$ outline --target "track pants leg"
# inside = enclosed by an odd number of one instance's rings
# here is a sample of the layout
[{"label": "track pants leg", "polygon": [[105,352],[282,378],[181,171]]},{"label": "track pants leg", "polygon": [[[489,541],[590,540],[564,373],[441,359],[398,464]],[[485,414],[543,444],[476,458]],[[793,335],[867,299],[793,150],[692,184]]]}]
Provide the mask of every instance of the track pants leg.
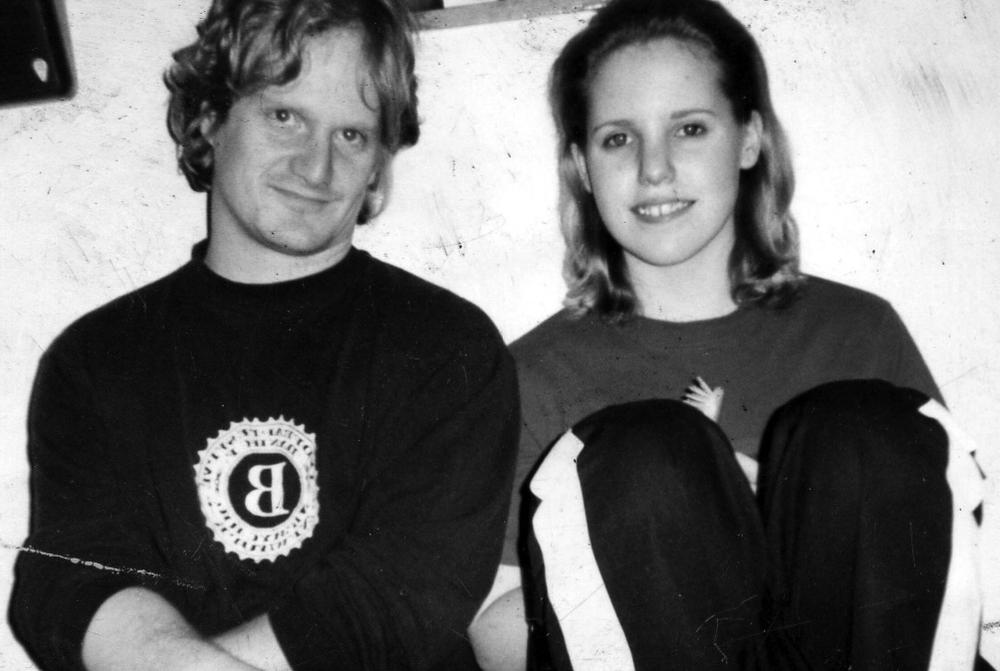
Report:
[{"label": "track pants leg", "polygon": [[[746,482],[720,429],[693,409],[676,401],[642,401],[600,410],[572,428],[580,444],[573,468],[584,508],[586,543],[628,648],[629,660],[608,657],[578,628],[564,636],[559,623],[584,600],[554,607],[548,593],[575,576],[546,574],[553,547],[535,523],[528,543],[531,578],[525,586],[532,631],[531,656],[535,668],[563,671],[642,669],[926,669],[949,563],[951,500],[945,474],[948,456],[946,436],[938,423],[916,412],[927,397],[877,381],[849,381],[821,386],[788,403],[773,416],[763,447],[759,504]],[[542,495],[536,523],[547,503]]]},{"label": "track pants leg", "polygon": [[951,495],[945,476],[948,459],[947,437],[939,423],[917,412],[928,398],[919,393],[876,381],[848,381],[823,385],[793,400],[774,415],[765,439],[759,492],[769,546],[775,561],[770,581],[779,614],[779,626],[787,627],[793,641],[815,669],[927,669],[950,559]]},{"label": "track pants leg", "polygon": [[[590,545],[631,651],[633,669],[732,669],[762,627],[758,617],[764,586],[765,551],[763,530],[752,493],[721,430],[699,412],[677,401],[647,401],[618,406],[596,413],[574,427],[573,432],[584,445],[577,458],[577,471],[585,505]],[[551,669],[630,669],[622,660],[601,658],[601,649],[573,655],[566,643],[583,648],[592,643],[591,639],[564,641],[558,622],[568,613],[556,613],[545,591],[561,589],[555,580],[576,580],[576,576],[546,575],[546,565],[553,562],[539,550],[547,544],[537,524],[547,500],[541,501],[529,545],[536,593],[529,593],[529,616],[534,601],[536,626],[532,650],[551,655]]]}]

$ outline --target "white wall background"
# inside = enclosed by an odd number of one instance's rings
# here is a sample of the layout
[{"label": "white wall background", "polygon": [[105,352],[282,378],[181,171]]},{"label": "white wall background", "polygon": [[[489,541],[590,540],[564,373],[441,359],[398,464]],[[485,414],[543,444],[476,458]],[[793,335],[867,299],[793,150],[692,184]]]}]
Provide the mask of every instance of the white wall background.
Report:
[{"label": "white wall background", "polygon": [[[921,347],[950,404],[990,456],[1000,457],[1000,332],[998,215],[1000,211],[1000,8],[991,0],[729,0],[729,5],[758,38],[769,62],[777,108],[792,139],[799,181],[795,210],[801,225],[806,270],[877,292],[894,302]],[[164,123],[165,91],[159,79],[171,51],[189,41],[207,0],[131,3],[78,0],[67,7],[79,91],[71,101],[0,110],[0,497],[0,605],[9,593],[14,550],[27,531],[28,503],[23,420],[36,360],[60,329],[85,311],[168,272],[188,259],[190,245],[204,234],[204,203],[177,173]],[[543,94],[547,69],[561,45],[587,17],[570,15],[425,33],[418,52],[424,137],[396,161],[396,190],[388,211],[359,235],[358,245],[483,305],[510,340],[558,308],[562,287],[559,271],[561,248],[555,217],[554,141]],[[4,627],[0,631],[0,670],[33,668]]]}]

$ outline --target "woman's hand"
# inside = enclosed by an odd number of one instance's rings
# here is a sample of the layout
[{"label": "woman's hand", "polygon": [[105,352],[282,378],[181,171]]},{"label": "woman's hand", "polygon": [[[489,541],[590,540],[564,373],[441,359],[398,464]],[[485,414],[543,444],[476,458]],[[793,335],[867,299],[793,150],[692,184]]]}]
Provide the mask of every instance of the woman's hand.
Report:
[{"label": "woman's hand", "polygon": [[718,421],[724,394],[723,387],[712,388],[700,377],[696,377],[693,383],[686,388],[682,400],[686,403],[699,410],[711,420]]}]

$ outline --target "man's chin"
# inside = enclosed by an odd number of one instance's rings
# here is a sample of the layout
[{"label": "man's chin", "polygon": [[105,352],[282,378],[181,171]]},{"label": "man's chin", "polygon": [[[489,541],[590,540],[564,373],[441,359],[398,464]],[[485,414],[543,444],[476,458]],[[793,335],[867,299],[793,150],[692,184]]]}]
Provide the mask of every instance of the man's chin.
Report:
[{"label": "man's chin", "polygon": [[268,246],[273,251],[285,255],[293,257],[305,258],[321,256],[330,252],[333,244],[323,244],[301,241],[273,241]]},{"label": "man's chin", "polygon": [[339,236],[319,236],[279,234],[274,234],[263,241],[266,247],[274,252],[287,256],[304,259],[309,258],[321,258],[325,256],[335,256],[339,250],[348,248],[351,243],[349,236],[346,240]]}]

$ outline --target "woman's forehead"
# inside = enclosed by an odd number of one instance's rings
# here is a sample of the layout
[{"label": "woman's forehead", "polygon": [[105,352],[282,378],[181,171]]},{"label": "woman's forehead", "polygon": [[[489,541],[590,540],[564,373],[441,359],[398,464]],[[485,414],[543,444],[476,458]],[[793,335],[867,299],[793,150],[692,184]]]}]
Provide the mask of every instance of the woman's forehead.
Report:
[{"label": "woman's forehead", "polygon": [[697,43],[671,38],[664,38],[625,45],[609,54],[595,69],[587,87],[588,105],[592,115],[612,114],[651,104],[664,108],[686,109],[693,107],[713,107],[727,102],[720,83],[720,67],[709,51]]}]

